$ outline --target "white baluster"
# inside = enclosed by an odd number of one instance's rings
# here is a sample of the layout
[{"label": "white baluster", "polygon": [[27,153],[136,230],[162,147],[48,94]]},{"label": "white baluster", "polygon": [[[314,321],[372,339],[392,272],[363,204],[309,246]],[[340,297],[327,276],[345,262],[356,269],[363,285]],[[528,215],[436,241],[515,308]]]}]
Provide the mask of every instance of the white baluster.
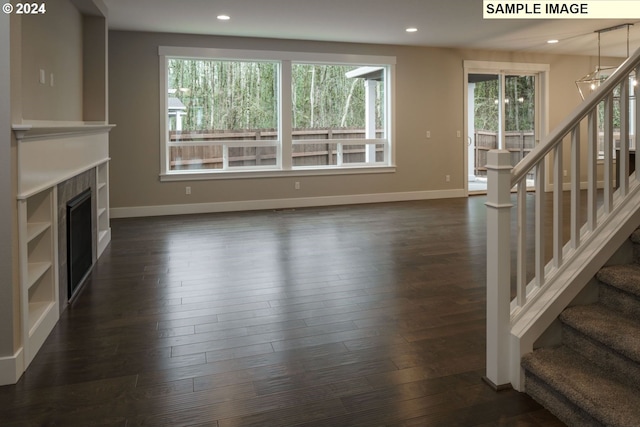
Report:
[{"label": "white baluster", "polygon": [[576,126],[572,131],[571,136],[571,226],[571,245],[572,249],[577,249],[580,245],[580,229],[581,225],[580,204],[581,197],[580,192],[580,127]]},{"label": "white baluster", "polygon": [[587,215],[588,229],[591,232],[596,229],[598,220],[597,215],[597,169],[598,149],[597,108],[596,106],[588,115],[588,150],[587,154],[588,158],[587,162],[588,174],[588,211]]},{"label": "white baluster", "polygon": [[612,153],[613,149],[613,121],[614,117],[613,110],[613,94],[609,93],[603,102],[604,102],[604,211],[607,215],[612,212],[613,204],[613,157]]},{"label": "white baluster", "polygon": [[554,148],[554,165],[553,172],[554,176],[553,207],[553,253],[554,267],[558,268],[562,265],[563,259],[563,251],[562,253],[563,241],[562,235],[563,229],[563,144],[561,143]]},{"label": "white baluster", "polygon": [[536,167],[535,198],[535,255],[535,283],[537,287],[542,287],[545,283],[545,235],[544,230],[545,182],[545,162],[541,160]]},{"label": "white baluster", "polygon": [[621,82],[620,87],[620,135],[619,158],[616,159],[617,163],[617,169],[619,173],[617,185],[622,196],[626,196],[628,192],[629,182],[629,111],[629,91],[628,78]]}]

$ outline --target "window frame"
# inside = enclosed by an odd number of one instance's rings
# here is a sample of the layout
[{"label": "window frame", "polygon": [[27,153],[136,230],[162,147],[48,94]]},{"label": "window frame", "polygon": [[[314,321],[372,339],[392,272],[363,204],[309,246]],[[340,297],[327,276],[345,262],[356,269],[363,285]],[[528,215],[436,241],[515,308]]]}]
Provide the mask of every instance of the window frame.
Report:
[{"label": "window frame", "polygon": [[[363,173],[386,173],[395,172],[395,68],[396,58],[391,56],[316,53],[252,50],[162,46],[158,47],[160,79],[160,180],[167,181],[292,176],[329,175]],[[262,146],[276,146],[276,164],[260,166],[236,166],[213,170],[169,170],[169,148],[178,144],[169,142],[168,91],[168,59],[225,60],[272,62],[277,63],[279,93],[278,98],[278,138],[267,143],[263,140]],[[297,141],[292,138],[292,65],[296,63],[327,65],[381,66],[385,68],[385,118],[384,122],[386,138],[341,140],[309,140]],[[306,144],[314,142],[338,143],[342,146],[373,144],[374,147],[380,144],[384,145],[384,162],[370,163],[352,163],[333,165],[303,166],[293,166],[293,144]],[[229,141],[219,140],[214,145],[223,145],[224,153],[228,153],[229,147],[252,145],[253,141]],[[188,145],[213,145],[209,142],[196,143]],[[228,165],[228,155],[225,160],[224,165]]]}]

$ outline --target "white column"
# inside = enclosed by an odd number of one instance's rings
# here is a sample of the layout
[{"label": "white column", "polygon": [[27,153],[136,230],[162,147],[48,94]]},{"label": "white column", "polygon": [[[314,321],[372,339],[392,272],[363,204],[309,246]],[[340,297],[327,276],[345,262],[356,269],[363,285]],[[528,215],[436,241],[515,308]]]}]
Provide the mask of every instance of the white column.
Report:
[{"label": "white column", "polygon": [[498,141],[498,149],[506,149],[505,136],[505,104],[506,100],[505,93],[506,89],[505,82],[505,75],[500,73],[499,78],[499,99],[498,106],[499,104],[498,119],[499,123],[498,130],[499,134]]},{"label": "white column", "polygon": [[180,111],[176,111],[176,131],[182,131],[182,114]]},{"label": "white column", "polygon": [[[376,139],[376,116],[375,111],[376,93],[377,81],[373,80],[365,80],[365,138],[370,139]],[[376,148],[375,144],[366,144],[366,163],[374,163],[376,156]]]},{"label": "white column", "polygon": [[486,381],[496,389],[510,383],[510,349],[509,345],[510,325],[510,244],[511,210],[512,206],[510,190],[511,186],[511,170],[510,153],[505,150],[490,150],[487,159],[488,192],[486,205],[487,211],[487,292],[486,298],[487,318]]}]

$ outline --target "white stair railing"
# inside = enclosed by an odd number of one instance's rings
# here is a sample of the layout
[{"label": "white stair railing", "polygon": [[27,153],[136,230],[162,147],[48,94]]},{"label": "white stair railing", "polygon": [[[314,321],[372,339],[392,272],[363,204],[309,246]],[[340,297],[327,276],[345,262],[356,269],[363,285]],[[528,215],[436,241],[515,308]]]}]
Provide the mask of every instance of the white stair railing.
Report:
[{"label": "white stair railing", "polygon": [[[487,240],[487,351],[486,380],[497,388],[510,384],[522,391],[522,374],[519,366],[521,356],[532,348],[533,343],[551,321],[546,319],[524,343],[523,338],[541,317],[541,311],[547,310],[571,280],[567,280],[567,273],[579,278],[580,271],[575,267],[589,246],[603,244],[598,234],[619,212],[630,195],[639,188],[640,173],[629,180],[629,150],[631,122],[640,125],[640,107],[630,116],[630,103],[640,96],[640,85],[636,85],[635,76],[640,76],[640,49],[629,58],[528,155],[513,168],[508,151],[494,150],[488,153]],[[547,188],[552,188],[552,214],[550,219],[545,204]],[[570,154],[568,183],[565,178],[564,153]],[[614,148],[619,150],[617,161],[618,179],[614,179]],[[619,145],[614,139],[614,119],[619,121]],[[587,195],[585,215],[580,198],[585,186]],[[515,201],[516,228],[512,232],[512,209]],[[581,149],[586,149],[586,174],[583,170]],[[534,188],[527,188],[527,177],[534,175]],[[640,137],[633,127],[635,147],[639,147]],[[564,191],[570,192],[570,202],[564,207]],[[599,148],[599,121],[603,130],[603,140]],[[545,229],[548,221],[552,222],[551,239]],[[570,231],[567,242],[562,236],[567,225]],[[566,225],[563,209],[569,209],[569,221]],[[636,156],[635,170],[640,171],[640,156]],[[534,209],[527,209],[527,199],[533,199]],[[526,235],[532,224],[534,231],[532,236]],[[516,268],[512,275],[512,261]],[[546,164],[550,170],[545,174]],[[551,251],[547,256],[545,247]]]}]

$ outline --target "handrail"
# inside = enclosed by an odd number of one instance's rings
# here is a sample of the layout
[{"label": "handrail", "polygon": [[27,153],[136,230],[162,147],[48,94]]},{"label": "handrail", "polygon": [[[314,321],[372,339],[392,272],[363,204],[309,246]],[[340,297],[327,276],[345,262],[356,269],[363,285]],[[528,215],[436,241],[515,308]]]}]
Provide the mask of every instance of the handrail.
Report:
[{"label": "handrail", "polygon": [[628,58],[594,91],[579,105],[551,132],[520,162],[513,168],[511,176],[512,185],[515,185],[561,141],[590,111],[606,98],[611,91],[634,70],[638,61],[640,61],[640,47]]}]

